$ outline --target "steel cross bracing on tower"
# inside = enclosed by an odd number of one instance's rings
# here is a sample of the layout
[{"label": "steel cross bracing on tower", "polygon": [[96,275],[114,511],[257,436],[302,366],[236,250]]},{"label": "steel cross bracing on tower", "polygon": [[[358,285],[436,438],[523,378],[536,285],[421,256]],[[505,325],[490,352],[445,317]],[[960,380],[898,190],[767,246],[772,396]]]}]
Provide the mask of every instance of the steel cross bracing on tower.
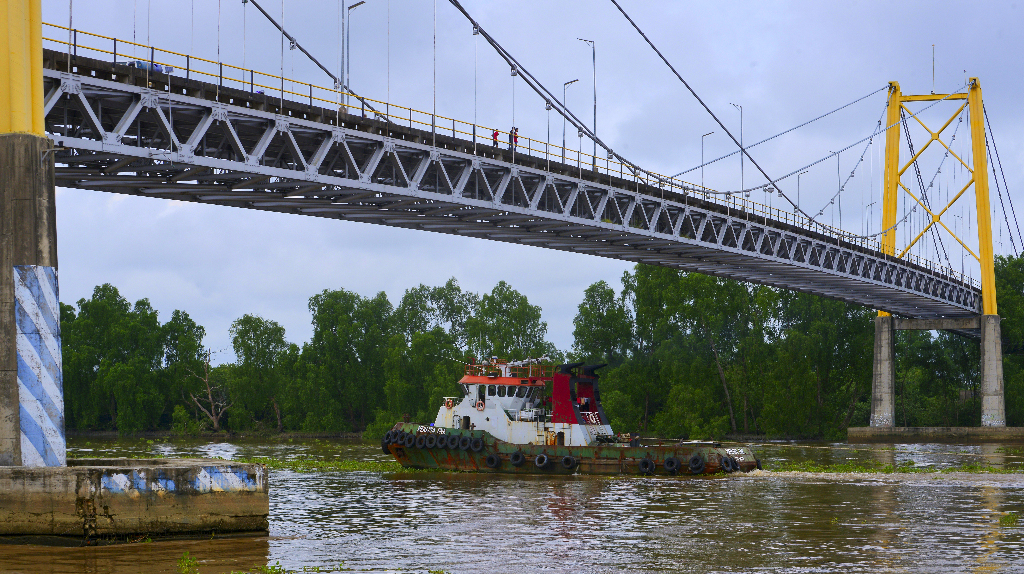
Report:
[{"label": "steel cross bracing on tower", "polygon": [[110,63],[76,57],[77,73],[66,73],[66,54],[48,51],[44,62],[46,130],[65,150],[57,152],[57,185],[62,186],[340,219],[476,237],[653,264],[811,293],[915,318],[974,316],[980,309],[980,289],[951,270],[917,264],[788,223],[679,194],[666,194],[636,181],[583,171],[539,157],[508,153],[439,134],[433,148],[431,133],[285,100],[281,111],[276,97],[126,68],[115,70]]}]

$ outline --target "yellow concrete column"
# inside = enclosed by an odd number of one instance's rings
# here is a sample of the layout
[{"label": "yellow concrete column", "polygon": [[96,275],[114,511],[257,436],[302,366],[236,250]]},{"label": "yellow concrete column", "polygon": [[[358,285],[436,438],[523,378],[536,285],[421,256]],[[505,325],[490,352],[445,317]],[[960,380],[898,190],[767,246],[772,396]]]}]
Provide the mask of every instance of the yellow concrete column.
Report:
[{"label": "yellow concrete column", "polygon": [[43,114],[41,0],[0,0],[0,76],[3,80],[0,84],[0,133],[28,133],[45,137]]},{"label": "yellow concrete column", "polygon": [[977,78],[971,78],[968,97],[973,158],[973,173],[975,190],[979,243],[983,311],[983,315],[996,315],[997,311],[991,219],[991,209],[989,199],[989,186],[987,162],[986,138],[982,100],[982,92]]},{"label": "yellow concrete column", "polygon": [[[892,228],[897,222],[897,200],[899,188],[899,165],[901,126],[899,123],[901,118],[902,95],[898,82],[890,82],[889,102],[887,107],[886,124],[887,125],[885,151],[882,211],[882,227],[884,231],[881,241],[881,252],[890,255],[895,255],[896,230]],[[890,314],[884,311],[878,311],[879,316],[889,316]]]}]

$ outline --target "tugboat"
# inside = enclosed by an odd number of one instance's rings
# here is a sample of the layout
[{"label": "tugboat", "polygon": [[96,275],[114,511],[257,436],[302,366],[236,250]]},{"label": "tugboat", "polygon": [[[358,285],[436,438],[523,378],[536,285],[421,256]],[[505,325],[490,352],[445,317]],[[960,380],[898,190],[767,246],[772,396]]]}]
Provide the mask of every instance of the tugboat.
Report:
[{"label": "tugboat", "polygon": [[380,447],[406,468],[525,474],[576,474],[700,475],[761,469],[761,463],[748,446],[725,447],[715,441],[641,441],[637,435],[615,435],[601,406],[597,370],[606,365],[563,364],[559,365],[541,364],[545,357],[508,363],[495,358],[467,365],[460,383],[463,397],[445,397],[433,424],[398,423],[384,435]]}]

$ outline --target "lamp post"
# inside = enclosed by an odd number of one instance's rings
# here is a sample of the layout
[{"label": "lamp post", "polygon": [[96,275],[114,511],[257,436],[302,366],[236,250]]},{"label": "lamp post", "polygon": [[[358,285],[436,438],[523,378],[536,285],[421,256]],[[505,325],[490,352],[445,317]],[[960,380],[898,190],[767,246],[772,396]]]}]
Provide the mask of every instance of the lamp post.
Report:
[{"label": "lamp post", "polygon": [[[566,131],[566,122],[564,112],[563,115],[563,129],[562,152],[562,159],[563,165],[565,162]],[[563,99],[561,103],[564,111],[566,108],[565,100],[566,102],[566,90],[568,86],[578,81],[578,79],[574,79],[563,84]]]},{"label": "lamp post", "polygon": [[[345,40],[345,65],[344,63],[345,72],[343,79],[344,84],[343,89],[347,88],[350,84],[350,62],[351,58],[350,39],[351,11],[367,2],[363,0],[347,7],[344,13],[346,16],[346,20],[344,24],[346,28],[344,42]],[[345,100],[345,104],[347,105],[348,98],[346,91]]]},{"label": "lamp post", "polygon": [[798,177],[798,192],[797,209],[799,209],[800,203],[800,176],[801,176],[809,171],[806,170],[804,171],[799,173],[797,177]]},{"label": "lamp post", "polygon": [[701,184],[702,190],[706,190],[704,183],[704,138],[714,133],[714,131],[702,135],[701,142]]},{"label": "lamp post", "polygon": [[740,144],[741,174],[741,193],[744,189],[744,154],[745,156],[743,141],[743,107],[732,102],[731,105],[738,109],[740,114]]},{"label": "lamp post", "polygon": [[595,138],[593,142],[594,146],[592,155],[595,171],[596,169],[596,119],[597,115],[596,110],[596,48],[594,40],[588,40],[580,38],[576,38],[579,40],[589,44],[592,49],[593,73],[594,102],[593,109],[593,131]]}]

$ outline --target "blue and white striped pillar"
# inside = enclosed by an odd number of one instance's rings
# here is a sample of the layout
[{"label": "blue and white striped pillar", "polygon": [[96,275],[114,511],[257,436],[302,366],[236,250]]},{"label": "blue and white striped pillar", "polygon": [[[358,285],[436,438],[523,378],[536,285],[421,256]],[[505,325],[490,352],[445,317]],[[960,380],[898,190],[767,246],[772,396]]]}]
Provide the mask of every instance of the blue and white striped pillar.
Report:
[{"label": "blue and white striped pillar", "polygon": [[17,372],[20,428],[21,462],[22,466],[62,466],[66,464],[66,442],[64,424],[64,405],[62,381],[62,364],[57,277],[55,267],[35,265],[14,266],[14,278]]}]

